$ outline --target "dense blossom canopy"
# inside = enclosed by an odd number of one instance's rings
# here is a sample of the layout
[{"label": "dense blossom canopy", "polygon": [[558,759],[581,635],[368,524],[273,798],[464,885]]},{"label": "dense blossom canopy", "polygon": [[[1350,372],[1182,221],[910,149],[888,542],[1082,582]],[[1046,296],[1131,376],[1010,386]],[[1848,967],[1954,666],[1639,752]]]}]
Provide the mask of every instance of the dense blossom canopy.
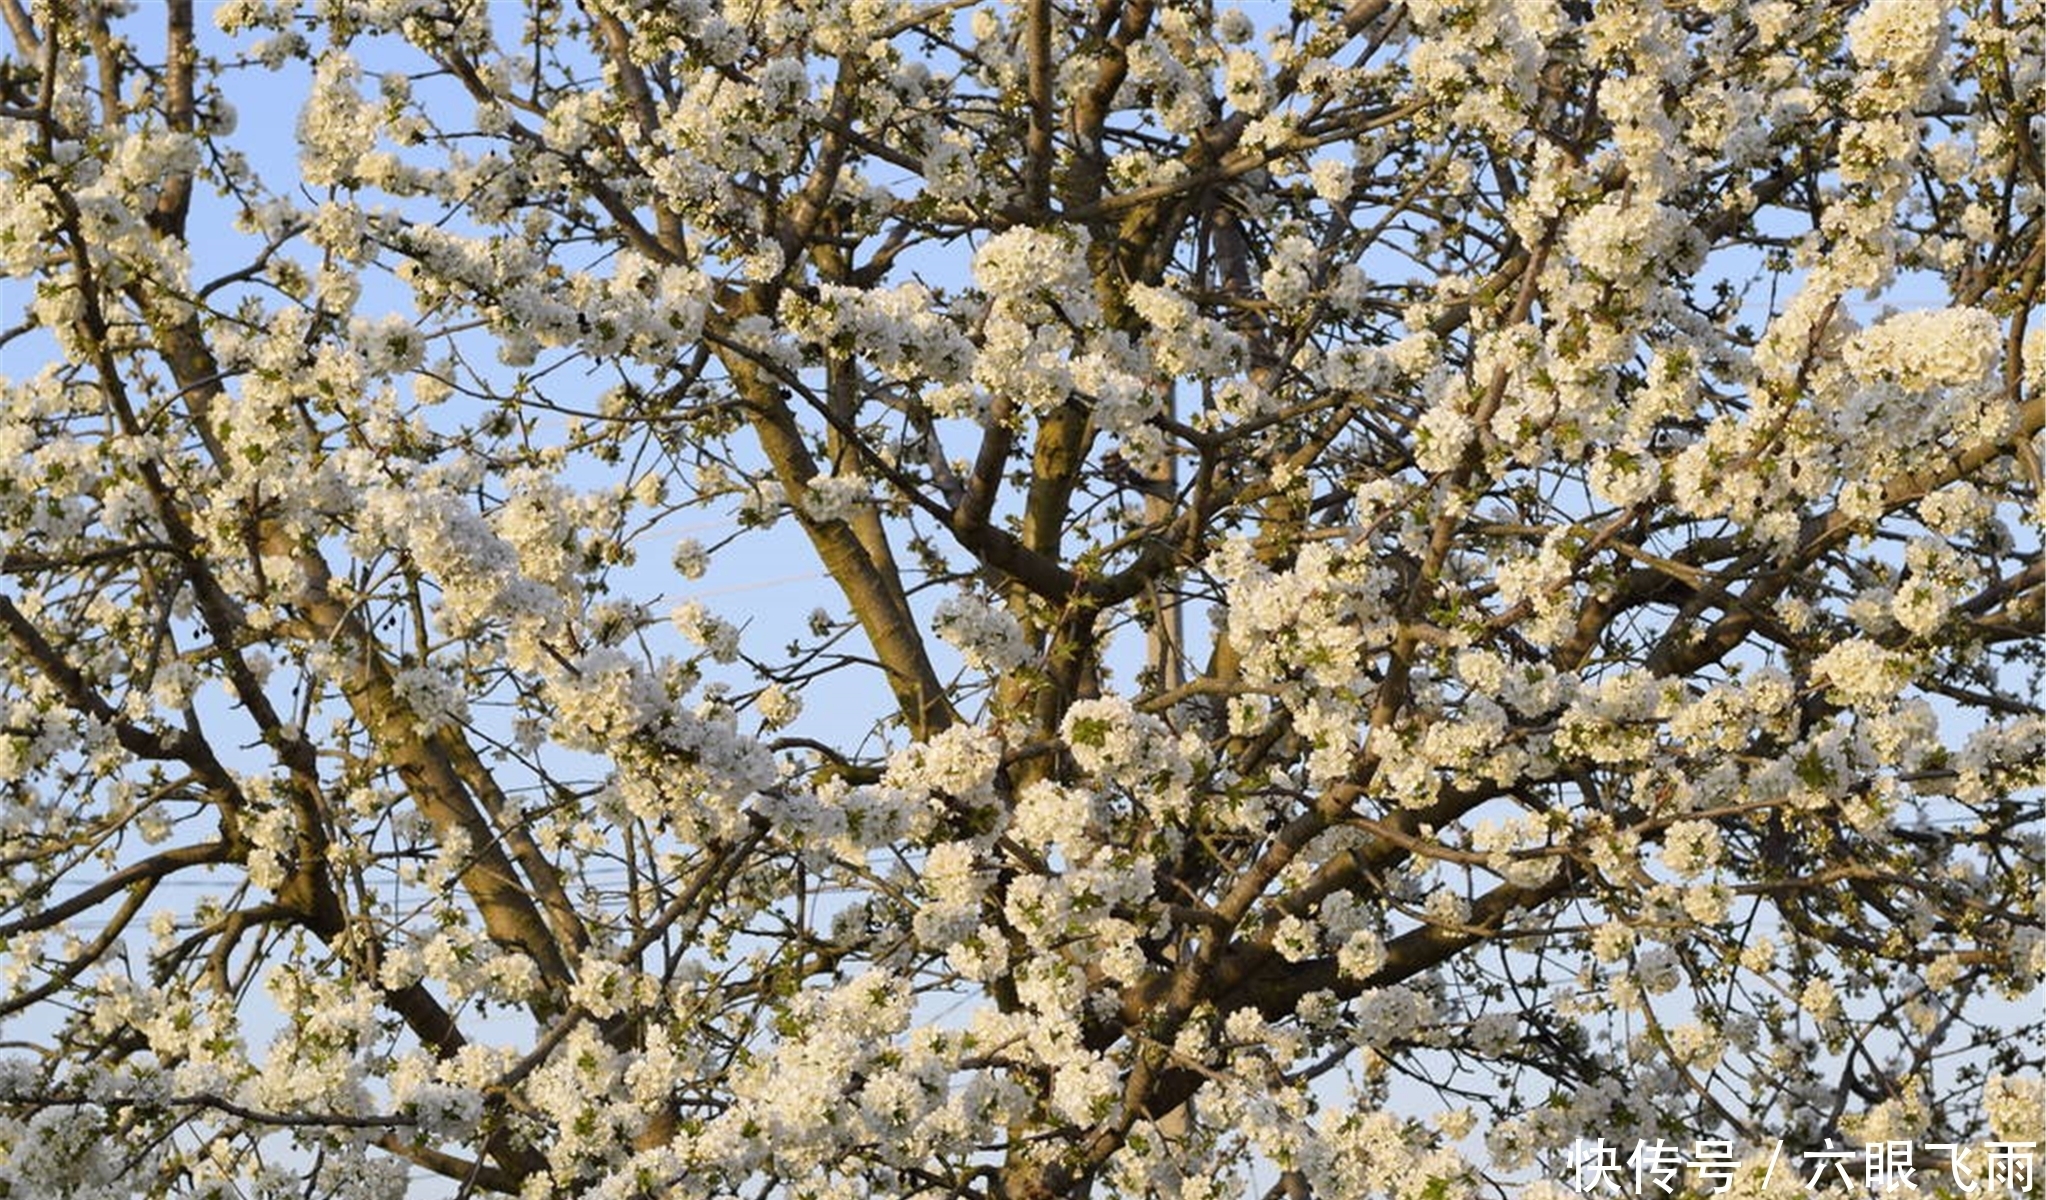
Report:
[{"label": "dense blossom canopy", "polygon": [[[2046,5],[2039,0],[1299,0],[1226,9],[1208,0],[163,0],[0,0],[12,41],[0,67],[0,997],[0,1196],[400,1196],[412,1189],[543,1196],[1457,1197],[1559,1188],[1572,1139],[1658,1142],[1723,1159],[1740,1197],[1804,1195],[1774,1153],[1903,1144],[1936,1187],[1959,1146],[2042,1138],[2041,404],[2046,404]],[[805,575],[801,612],[734,583]]]}]

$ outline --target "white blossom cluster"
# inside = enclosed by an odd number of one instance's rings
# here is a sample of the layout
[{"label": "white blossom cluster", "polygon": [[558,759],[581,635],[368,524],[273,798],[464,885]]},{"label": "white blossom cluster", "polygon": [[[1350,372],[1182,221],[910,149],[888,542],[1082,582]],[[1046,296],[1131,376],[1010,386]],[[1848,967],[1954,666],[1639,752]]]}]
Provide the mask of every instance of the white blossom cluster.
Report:
[{"label": "white blossom cluster", "polygon": [[970,666],[981,671],[1004,672],[1014,670],[1030,660],[1032,651],[1022,628],[1013,617],[1000,608],[973,594],[961,592],[942,601],[933,615],[932,625],[935,632],[962,655]]}]

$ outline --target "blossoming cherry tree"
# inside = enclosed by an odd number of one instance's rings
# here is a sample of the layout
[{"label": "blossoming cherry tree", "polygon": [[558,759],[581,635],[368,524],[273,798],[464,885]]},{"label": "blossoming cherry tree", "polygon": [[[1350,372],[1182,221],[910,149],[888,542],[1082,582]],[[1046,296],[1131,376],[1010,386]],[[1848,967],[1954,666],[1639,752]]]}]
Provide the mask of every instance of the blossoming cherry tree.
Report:
[{"label": "blossoming cherry tree", "polygon": [[1566,1187],[1573,1141],[1705,1162],[1741,1197],[1805,1195],[1794,1155],[1832,1152],[1938,1187],[1982,1151],[2041,1139],[2041,440],[2046,9],[2036,0],[1351,0],[1218,7],[1209,0],[674,0],[0,1],[0,348],[0,1196],[1374,1197],[1437,1200]]}]

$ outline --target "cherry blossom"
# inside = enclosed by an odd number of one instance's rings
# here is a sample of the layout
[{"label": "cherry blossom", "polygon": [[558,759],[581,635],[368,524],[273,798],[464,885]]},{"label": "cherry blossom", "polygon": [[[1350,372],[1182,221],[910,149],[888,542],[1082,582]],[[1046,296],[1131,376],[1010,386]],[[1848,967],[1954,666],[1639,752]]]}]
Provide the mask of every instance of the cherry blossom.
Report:
[{"label": "cherry blossom", "polygon": [[783,0],[573,5],[445,0],[0,3],[0,347],[0,1195],[191,1196],[1458,1197],[1564,1194],[1580,1141],[1707,1146],[1731,1196],[1809,1194],[1769,1153],[1864,1155],[1912,1142],[1911,1178],[1934,1191],[1986,1143],[2039,1140],[2046,963],[2046,714],[2040,710],[2044,12],[2035,0],[1636,3]]}]

